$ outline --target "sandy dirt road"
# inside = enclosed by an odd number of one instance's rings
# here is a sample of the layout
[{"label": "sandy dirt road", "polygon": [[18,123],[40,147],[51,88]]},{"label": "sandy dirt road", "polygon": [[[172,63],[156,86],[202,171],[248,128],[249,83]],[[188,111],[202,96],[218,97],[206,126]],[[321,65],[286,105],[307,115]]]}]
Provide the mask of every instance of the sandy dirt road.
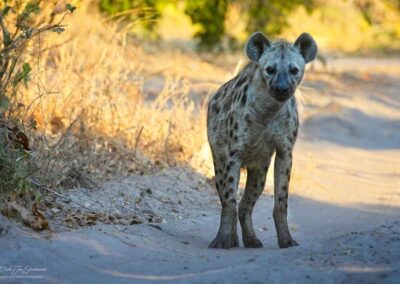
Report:
[{"label": "sandy dirt road", "polygon": [[[301,134],[295,149],[289,208],[289,223],[293,236],[301,246],[282,250],[278,248],[272,216],[273,200],[272,173],[268,174],[266,189],[255,207],[254,222],[259,239],[265,244],[263,249],[244,249],[218,250],[206,248],[219,228],[219,203],[216,194],[204,176],[185,169],[170,169],[153,176],[134,176],[121,180],[106,183],[101,191],[80,189],[68,191],[69,196],[86,204],[95,211],[114,212],[120,222],[96,225],[76,230],[66,230],[56,221],[61,219],[54,216],[53,225],[57,232],[38,234],[0,217],[0,283],[238,283],[400,283],[400,82],[398,74],[394,76],[383,73],[358,72],[355,76],[348,68],[335,75],[314,71],[306,80],[301,91],[303,105]],[[46,269],[41,271],[25,271],[25,276],[37,276],[41,278],[7,278],[14,271],[18,277],[24,273],[14,269],[19,266]],[[135,215],[148,222],[133,225]],[[64,203],[64,208],[75,206],[70,203]]]}]

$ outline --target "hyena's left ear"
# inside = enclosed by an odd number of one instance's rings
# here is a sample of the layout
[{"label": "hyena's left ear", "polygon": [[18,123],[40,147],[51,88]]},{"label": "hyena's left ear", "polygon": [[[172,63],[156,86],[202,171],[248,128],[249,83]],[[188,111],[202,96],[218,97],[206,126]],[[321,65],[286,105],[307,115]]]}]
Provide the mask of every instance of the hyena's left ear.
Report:
[{"label": "hyena's left ear", "polygon": [[246,54],[250,60],[255,61],[253,62],[258,62],[261,56],[266,50],[271,45],[269,41],[264,35],[264,34],[260,32],[257,32],[252,35],[251,35],[246,44],[245,49]]},{"label": "hyena's left ear", "polygon": [[315,41],[311,35],[307,33],[302,33],[297,39],[294,44],[295,47],[298,48],[303,57],[305,61],[305,63],[308,63],[315,59],[317,54],[318,49],[317,45]]}]

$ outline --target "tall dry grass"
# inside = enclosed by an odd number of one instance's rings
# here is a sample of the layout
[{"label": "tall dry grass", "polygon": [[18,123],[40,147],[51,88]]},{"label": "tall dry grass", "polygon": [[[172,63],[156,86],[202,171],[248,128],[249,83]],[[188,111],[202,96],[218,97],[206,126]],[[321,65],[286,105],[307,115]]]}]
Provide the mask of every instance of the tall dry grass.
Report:
[{"label": "tall dry grass", "polygon": [[[144,52],[142,45],[117,23],[108,22],[91,10],[89,6],[81,5],[74,15],[65,20],[66,32],[61,36],[54,34],[35,42],[32,47],[33,52],[30,60],[35,62],[30,86],[20,91],[18,100],[27,106],[23,116],[25,121],[37,121],[37,132],[31,144],[34,150],[32,155],[39,169],[38,175],[50,186],[74,186],[78,184],[90,186],[95,181],[132,173],[144,173],[160,168],[173,165],[188,165],[202,148],[205,142],[205,110],[202,102],[196,102],[190,97],[190,93],[196,86],[182,68],[175,68],[172,60],[175,56],[169,52],[160,52],[150,55]],[[143,84],[151,74],[160,82],[160,92],[150,96]],[[210,77],[223,74],[222,70],[213,70],[212,66],[200,60],[191,60],[191,64],[197,64],[199,68],[204,68]],[[184,57],[179,57],[183,64],[188,64]]]}]

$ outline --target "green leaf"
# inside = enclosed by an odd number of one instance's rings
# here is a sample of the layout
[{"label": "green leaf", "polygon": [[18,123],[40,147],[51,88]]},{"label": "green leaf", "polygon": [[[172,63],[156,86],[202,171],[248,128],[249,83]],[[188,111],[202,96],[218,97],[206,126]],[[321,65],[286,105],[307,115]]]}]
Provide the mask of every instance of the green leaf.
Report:
[{"label": "green leaf", "polygon": [[26,87],[27,85],[27,84],[30,79],[30,73],[32,69],[28,63],[24,63],[22,67],[22,70],[19,70],[14,77],[13,82],[14,87],[16,87],[22,80],[24,83]]},{"label": "green leaf", "polygon": [[24,73],[28,73],[32,70],[29,64],[28,63],[24,63],[23,65],[23,69]]},{"label": "green leaf", "polygon": [[23,66],[23,78],[25,86],[27,85],[27,83],[30,79],[30,73],[32,69],[31,68],[29,64],[28,63],[24,63]]},{"label": "green leaf", "polygon": [[35,201],[38,202],[41,200],[42,196],[41,192],[37,190],[35,191],[33,192],[35,193],[33,193]]},{"label": "green leaf", "polygon": [[60,34],[61,33],[65,31],[65,29],[61,27],[54,27],[52,30],[52,32],[55,32]]},{"label": "green leaf", "polygon": [[9,46],[12,42],[12,40],[9,32],[7,31],[3,31],[3,38],[4,44],[5,46]]},{"label": "green leaf", "polygon": [[36,120],[32,118],[30,122],[30,125],[29,125],[31,129],[37,129],[37,121]]},{"label": "green leaf", "polygon": [[75,11],[76,7],[68,3],[66,5],[67,10],[71,13],[73,13]]},{"label": "green leaf", "polygon": [[39,6],[39,4],[35,3],[29,2],[24,8],[23,12],[19,15],[18,14],[17,23],[17,27],[23,28],[27,26],[27,19],[28,21],[31,17],[32,12],[33,13],[37,15],[38,14],[39,14],[41,10]]},{"label": "green leaf", "polygon": [[0,99],[0,109],[4,111],[5,111],[9,108],[10,102],[9,98],[5,96],[1,96]]},{"label": "green leaf", "polygon": [[31,13],[38,14],[39,14],[41,10],[39,4],[31,3],[31,2],[27,4],[24,9],[24,13],[31,14]]},{"label": "green leaf", "polygon": [[1,12],[1,13],[3,17],[7,16],[8,12],[12,9],[11,8],[10,6],[6,6]]}]

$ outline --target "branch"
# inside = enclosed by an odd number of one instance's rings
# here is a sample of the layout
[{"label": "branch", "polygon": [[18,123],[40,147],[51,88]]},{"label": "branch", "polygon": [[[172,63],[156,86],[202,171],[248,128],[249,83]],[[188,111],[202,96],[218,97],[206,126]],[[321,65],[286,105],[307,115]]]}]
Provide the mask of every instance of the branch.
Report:
[{"label": "branch", "polygon": [[61,28],[65,27],[65,25],[55,24],[53,25],[47,25],[41,28],[37,29],[32,28],[23,32],[13,41],[11,45],[7,46],[4,47],[0,52],[0,54],[4,54],[8,53],[14,49],[16,49],[22,44],[26,41],[29,40],[39,34],[43,32],[59,28]]},{"label": "branch", "polygon": [[63,198],[80,206],[85,209],[90,211],[93,212],[93,210],[92,209],[77,201],[70,198],[55,191],[46,187],[38,182],[32,179],[33,180],[30,180],[32,184],[44,190],[54,194],[59,197]]}]

